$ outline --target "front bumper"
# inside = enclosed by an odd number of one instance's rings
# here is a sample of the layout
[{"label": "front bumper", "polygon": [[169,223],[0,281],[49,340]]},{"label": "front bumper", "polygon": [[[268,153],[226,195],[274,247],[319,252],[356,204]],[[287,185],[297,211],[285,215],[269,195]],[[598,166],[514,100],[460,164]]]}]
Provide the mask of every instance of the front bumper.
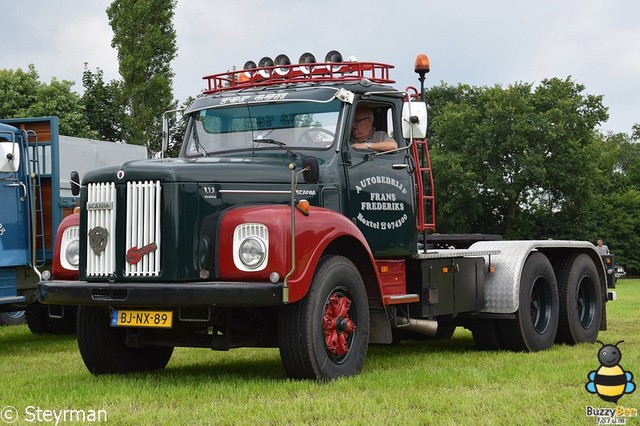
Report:
[{"label": "front bumper", "polygon": [[274,284],[270,282],[198,282],[164,283],[145,282],[129,283],[99,283],[83,281],[41,281],[38,285],[38,294],[40,302],[47,304],[93,306],[144,307],[174,307],[207,306],[228,307],[277,306],[283,304],[283,284]]}]

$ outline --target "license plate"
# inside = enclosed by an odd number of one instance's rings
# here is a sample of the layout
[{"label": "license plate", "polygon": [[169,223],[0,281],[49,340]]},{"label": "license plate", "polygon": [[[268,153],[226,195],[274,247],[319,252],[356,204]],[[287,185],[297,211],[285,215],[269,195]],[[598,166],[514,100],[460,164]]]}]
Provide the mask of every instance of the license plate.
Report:
[{"label": "license plate", "polygon": [[127,310],[113,310],[111,318],[111,326],[116,327],[139,327],[162,328],[171,328],[172,326],[173,311],[149,311]]}]

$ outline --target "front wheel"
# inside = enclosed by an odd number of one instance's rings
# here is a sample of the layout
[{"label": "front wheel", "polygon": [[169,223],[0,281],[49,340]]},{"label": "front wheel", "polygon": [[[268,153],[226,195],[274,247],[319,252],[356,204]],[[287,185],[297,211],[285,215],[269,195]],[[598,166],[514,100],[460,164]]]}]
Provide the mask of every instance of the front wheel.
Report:
[{"label": "front wheel", "polygon": [[279,329],[279,349],[284,368],[289,377],[299,379],[310,379],[327,380],[358,374],[363,368],[368,346],[369,334],[369,312],[367,296],[361,276],[352,262],[341,256],[330,256],[321,260],[307,295],[300,301],[284,306],[280,312]]},{"label": "front wheel", "polygon": [[38,302],[35,302],[28,306],[25,316],[28,327],[33,334],[76,334],[76,307],[67,306],[63,307],[64,311],[64,316],[60,318],[50,317],[47,306]]},{"label": "front wheel", "polygon": [[164,368],[170,359],[173,351],[173,347],[130,347],[125,344],[126,329],[110,327],[109,312],[107,308],[97,307],[79,306],[77,314],[77,337],[79,349],[84,362],[88,370],[95,375],[115,373],[119,374],[160,369]]},{"label": "front wheel", "polygon": [[507,350],[534,352],[549,348],[553,345],[558,327],[559,309],[559,300],[557,283],[554,271],[550,262],[544,254],[537,252],[531,254],[524,265],[519,287],[519,307],[516,313],[516,318],[512,320],[505,320],[500,323],[502,340]]}]

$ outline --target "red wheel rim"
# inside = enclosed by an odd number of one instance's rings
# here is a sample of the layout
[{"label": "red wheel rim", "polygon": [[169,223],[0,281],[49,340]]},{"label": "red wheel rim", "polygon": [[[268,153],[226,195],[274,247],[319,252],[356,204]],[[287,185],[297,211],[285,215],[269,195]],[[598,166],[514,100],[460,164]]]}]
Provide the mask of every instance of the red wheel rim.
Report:
[{"label": "red wheel rim", "polygon": [[350,298],[342,291],[334,291],[328,297],[324,307],[323,326],[326,352],[335,360],[342,360],[348,355],[353,341],[354,333],[356,328],[355,319],[355,311],[351,308],[352,302]]}]

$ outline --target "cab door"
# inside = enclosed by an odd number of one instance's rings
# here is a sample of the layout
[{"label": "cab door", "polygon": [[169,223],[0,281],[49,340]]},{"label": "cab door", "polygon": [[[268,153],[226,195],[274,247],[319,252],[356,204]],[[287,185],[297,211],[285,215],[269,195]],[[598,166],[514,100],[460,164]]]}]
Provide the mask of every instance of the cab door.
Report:
[{"label": "cab door", "polygon": [[23,150],[20,134],[10,130],[8,125],[0,131],[0,149],[5,155],[9,153],[20,161],[16,171],[17,164],[10,165],[6,158],[1,158],[0,177],[0,232],[0,267],[17,266],[27,265],[29,248],[28,236],[30,227],[29,218],[29,201],[25,167],[27,162]]},{"label": "cab door", "polygon": [[[353,149],[348,141],[343,146],[343,156],[349,160],[345,162],[346,180],[348,187],[348,216],[364,234],[375,257],[402,257],[417,252],[417,238],[415,216],[415,197],[409,150],[404,149],[394,152],[378,154],[370,150]],[[406,148],[406,141],[402,139],[400,123],[400,102],[370,99],[354,104],[350,109],[347,135],[353,124],[355,110],[360,104],[374,110],[374,128],[388,133],[398,144],[398,148]]]}]

